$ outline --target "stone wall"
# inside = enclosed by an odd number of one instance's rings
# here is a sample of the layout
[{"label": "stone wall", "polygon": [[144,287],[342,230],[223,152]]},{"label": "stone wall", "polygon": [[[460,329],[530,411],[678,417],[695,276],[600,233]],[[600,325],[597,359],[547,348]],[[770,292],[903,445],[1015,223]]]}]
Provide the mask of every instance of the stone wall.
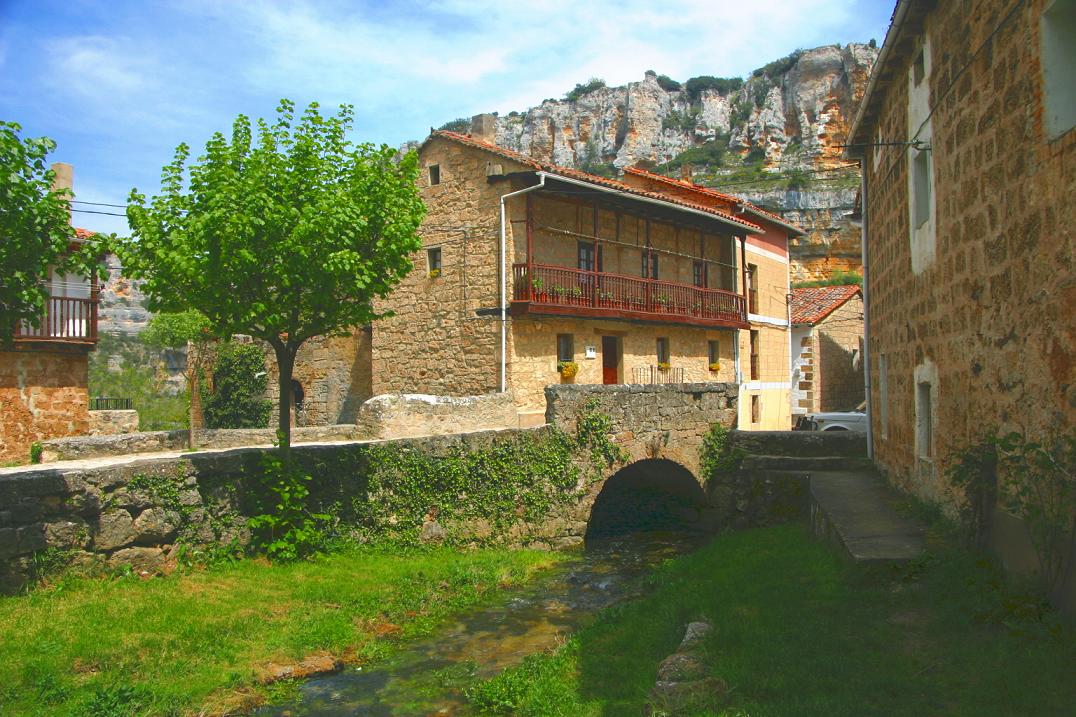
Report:
[{"label": "stone wall", "polygon": [[813,411],[844,411],[854,409],[864,401],[864,386],[861,361],[863,334],[863,300],[857,295],[846,302],[815,327],[812,337],[812,352],[815,364],[813,389],[814,399]]},{"label": "stone wall", "polygon": [[[296,426],[325,426],[339,424],[354,423],[363,402],[372,396],[372,376],[371,333],[369,329],[358,328],[350,335],[338,337],[315,337],[305,342],[298,352],[293,370],[293,380],[298,382],[303,394],[302,404],[294,412]],[[275,407],[269,425],[276,425],[279,402],[278,372],[274,352],[266,345],[266,365],[268,373],[267,396]]]},{"label": "stone wall", "polygon": [[[139,432],[111,435],[86,435],[43,441],[42,462],[47,463],[61,461],[179,451],[188,449],[188,430],[170,431]],[[275,429],[198,429],[194,438],[199,449],[216,449],[273,445],[276,439]],[[369,438],[358,426],[351,424],[292,428],[292,443],[356,440]]]},{"label": "stone wall", "polygon": [[359,432],[372,438],[389,439],[450,434],[517,427],[519,423],[517,410],[511,392],[460,397],[413,394],[391,394],[373,397],[361,406],[357,419]]},{"label": "stone wall", "polygon": [[52,438],[85,433],[89,429],[86,350],[80,349],[72,351],[38,350],[0,351],[0,461],[28,460],[31,443]]},{"label": "stone wall", "polygon": [[598,386],[551,385],[546,388],[547,404],[546,421],[550,424],[570,432],[574,431],[578,417],[583,411],[594,410],[611,418],[614,439],[628,450],[632,461],[659,458],[675,461],[696,475],[700,475],[700,450],[703,437],[716,422],[730,428],[735,425],[738,388],[734,384],[713,382],[676,385],[620,385]]},{"label": "stone wall", "polygon": [[89,424],[87,433],[92,436],[133,433],[138,432],[139,424],[139,416],[137,410],[90,410],[88,414]]},{"label": "stone wall", "polygon": [[[510,181],[487,182],[487,165],[494,161],[507,173],[524,170],[523,165],[441,138],[432,138],[422,149],[419,189],[429,211],[420,231],[425,248],[412,257],[415,267],[387,300],[378,303],[378,310],[391,309],[396,315],[375,322],[372,337],[373,366],[372,394],[417,393],[441,395],[479,395],[499,389],[499,199],[501,194],[521,188]],[[439,276],[429,277],[426,248],[440,248],[442,265]],[[522,218],[523,197],[509,202],[510,219]],[[438,165],[441,183],[430,185],[429,166]],[[508,242],[512,241],[512,221],[508,222]]]},{"label": "stone wall", "polygon": [[[543,411],[545,406],[545,386],[552,384],[603,384],[603,336],[615,337],[619,352],[618,383],[633,383],[636,370],[657,366],[657,337],[669,339],[670,364],[675,368],[682,368],[686,382],[735,382],[735,371],[733,355],[737,331],[597,320],[547,317],[521,317],[513,319],[510,361],[510,381],[521,411]],[[557,370],[557,337],[560,333],[573,336],[574,359],[580,369],[574,379],[562,379]],[[709,369],[709,341],[718,341],[721,368],[715,372]],[[587,348],[596,350],[592,359],[587,357]]]},{"label": "stone wall", "polygon": [[[1010,2],[986,0],[970,14],[962,3],[939,3],[925,17],[925,32],[932,42],[931,69],[927,76],[933,110],[931,119],[936,258],[918,274],[912,272],[907,152],[898,147],[870,148],[863,162],[868,175],[869,320],[874,438],[877,461],[895,483],[927,499],[952,506],[942,464],[953,450],[985,432],[1020,430],[1040,438],[1076,426],[1076,252],[1072,228],[1076,220],[1076,172],[1072,172],[1076,131],[1050,141],[1044,131],[1039,31],[1044,0],[1025,3],[1003,24]],[[907,126],[911,49],[892,56],[887,67],[894,79],[880,89],[878,121],[863,129],[866,136],[900,140],[916,130]],[[933,377],[933,443],[931,456],[916,455],[916,383]],[[887,395],[881,396],[880,363],[885,360]]]}]

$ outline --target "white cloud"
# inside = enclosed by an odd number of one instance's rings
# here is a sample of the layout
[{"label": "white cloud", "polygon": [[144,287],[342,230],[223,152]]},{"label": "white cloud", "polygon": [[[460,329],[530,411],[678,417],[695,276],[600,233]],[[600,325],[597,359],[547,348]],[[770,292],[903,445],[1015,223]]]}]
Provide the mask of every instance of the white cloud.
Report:
[{"label": "white cloud", "polygon": [[47,44],[52,67],[52,81],[69,87],[79,93],[92,96],[108,95],[112,97],[128,95],[133,92],[144,90],[150,84],[147,59],[133,50],[128,41],[100,36],[81,36],[56,39]]}]

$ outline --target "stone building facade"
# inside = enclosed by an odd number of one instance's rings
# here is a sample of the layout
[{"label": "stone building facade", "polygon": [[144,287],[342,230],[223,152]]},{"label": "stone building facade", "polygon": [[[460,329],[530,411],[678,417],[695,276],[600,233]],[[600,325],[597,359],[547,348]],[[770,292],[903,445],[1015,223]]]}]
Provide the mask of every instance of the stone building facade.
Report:
[{"label": "stone building facade", "polygon": [[860,286],[850,285],[794,289],[792,307],[792,339],[793,351],[792,382],[793,418],[808,413],[853,410],[863,402],[865,393],[862,370],[863,306]]},{"label": "stone building facade", "polygon": [[[97,342],[97,284],[86,277],[51,272],[47,280],[50,295],[38,327],[23,323],[16,327],[14,345],[6,348],[0,347],[0,462],[28,460],[31,444],[41,440],[85,433],[89,430],[88,355]],[[71,165],[58,163],[51,167],[55,174],[54,187],[71,189],[73,172]],[[76,228],[73,244],[86,239],[92,233]]]},{"label": "stone building facade", "polygon": [[[511,389],[523,426],[544,421],[545,386],[562,383],[637,383],[707,381],[741,383],[747,408],[739,423],[742,427],[788,428],[790,424],[787,302],[788,282],[787,237],[796,230],[756,208],[745,214],[742,201],[718,202],[687,185],[676,191],[644,181],[620,182],[548,165],[484,141],[481,123],[468,135],[437,131],[420,147],[420,189],[429,212],[421,230],[425,247],[414,257],[415,269],[383,304],[396,314],[372,327],[372,393],[397,392],[463,396]],[[502,276],[509,310],[502,367],[500,305]],[[501,264],[502,201],[505,255]],[[754,291],[744,291],[744,281],[753,281]],[[573,363],[574,376],[561,368]]]},{"label": "stone building facade", "polygon": [[1076,18],[1072,2],[1037,0],[1014,4],[1000,0],[943,3],[900,1],[851,133],[852,154],[860,159],[865,174],[866,291],[873,448],[876,463],[899,485],[926,499],[951,506],[953,494],[944,469],[955,450],[986,433],[1020,431],[1039,438],[1072,432],[1076,417],[1076,255],[1072,227],[1076,219],[1075,131]]}]

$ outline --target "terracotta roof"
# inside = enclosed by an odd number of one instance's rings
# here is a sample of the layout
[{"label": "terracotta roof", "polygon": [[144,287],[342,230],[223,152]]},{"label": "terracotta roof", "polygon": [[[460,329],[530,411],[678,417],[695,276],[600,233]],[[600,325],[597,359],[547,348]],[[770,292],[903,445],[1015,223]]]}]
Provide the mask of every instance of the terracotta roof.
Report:
[{"label": "terracotta roof", "polygon": [[762,232],[762,227],[754,223],[711,206],[687,201],[658,192],[643,190],[618,181],[576,170],[540,162],[526,155],[465,135],[445,130],[438,130],[431,133],[430,137],[440,137],[485,150],[537,170],[614,189],[628,194],[645,197],[706,213],[753,232]]},{"label": "terracotta roof", "polygon": [[96,232],[82,228],[76,227],[75,230],[75,235],[76,239],[87,239],[91,237],[96,235]]},{"label": "terracotta roof", "polygon": [[702,186],[685,180],[672,178],[645,170],[637,167],[625,167],[625,173],[646,178],[690,191],[728,203],[734,207],[742,205],[745,211],[759,218],[772,221],[784,227],[791,229],[801,236],[807,233],[799,227],[788,222],[778,215],[763,209],[743,199],[723,193],[711,188]]},{"label": "terracotta roof", "polygon": [[857,285],[841,285],[804,288],[794,288],[791,309],[791,320],[793,325],[815,325],[823,320],[852,297],[861,293],[861,287]]}]

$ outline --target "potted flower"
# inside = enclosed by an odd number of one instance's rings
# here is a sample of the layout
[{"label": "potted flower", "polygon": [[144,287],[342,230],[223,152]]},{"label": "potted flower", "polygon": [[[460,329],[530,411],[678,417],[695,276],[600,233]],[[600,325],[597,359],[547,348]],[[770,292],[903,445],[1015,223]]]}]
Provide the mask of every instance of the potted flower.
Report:
[{"label": "potted flower", "polygon": [[557,365],[557,369],[563,379],[570,380],[576,376],[578,372],[578,364],[573,361],[560,361]]},{"label": "potted flower", "polygon": [[709,370],[716,373],[720,371],[721,366],[719,362],[714,362],[709,364]]},{"label": "potted flower", "polygon": [[435,268],[428,271],[428,277],[431,279],[437,278],[441,276],[441,268]]},{"label": "potted flower", "polygon": [[667,362],[659,362],[657,365],[659,371],[664,372],[668,372],[671,368],[671,364]]}]

